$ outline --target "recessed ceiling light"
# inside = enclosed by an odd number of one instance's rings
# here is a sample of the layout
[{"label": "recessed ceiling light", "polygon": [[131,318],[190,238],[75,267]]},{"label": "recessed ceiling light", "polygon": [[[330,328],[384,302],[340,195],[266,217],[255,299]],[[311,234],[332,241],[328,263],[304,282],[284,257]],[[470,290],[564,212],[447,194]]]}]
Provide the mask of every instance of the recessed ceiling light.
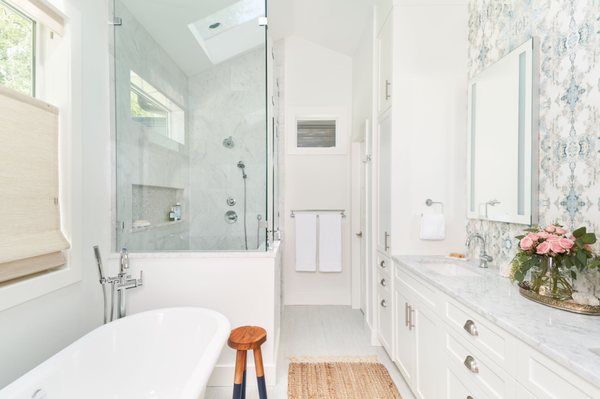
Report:
[{"label": "recessed ceiling light", "polygon": [[210,25],[209,26],[210,29],[215,29],[221,26],[221,23],[219,22],[215,22],[217,23],[214,23]]}]

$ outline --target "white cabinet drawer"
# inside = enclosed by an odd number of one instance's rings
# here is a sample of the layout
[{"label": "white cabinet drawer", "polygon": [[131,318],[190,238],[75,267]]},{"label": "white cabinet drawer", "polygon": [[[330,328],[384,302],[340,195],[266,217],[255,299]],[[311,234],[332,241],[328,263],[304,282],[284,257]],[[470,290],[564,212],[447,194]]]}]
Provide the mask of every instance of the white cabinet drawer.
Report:
[{"label": "white cabinet drawer", "polygon": [[479,393],[476,393],[472,387],[467,387],[460,379],[452,369],[448,368],[446,370],[446,392],[445,399],[488,399]]},{"label": "white cabinet drawer", "polygon": [[512,339],[507,333],[502,330],[478,315],[452,300],[449,299],[445,301],[444,312],[444,317],[447,322],[456,333],[465,338],[466,341],[474,345],[483,353],[505,369],[514,369],[514,358],[515,354],[514,350],[511,346]]},{"label": "white cabinet drawer", "polygon": [[377,289],[377,298],[378,330],[381,343],[391,356],[393,355],[392,349],[393,335],[393,310],[391,294],[389,290],[381,289]]},{"label": "white cabinet drawer", "polygon": [[518,380],[536,399],[595,399],[600,398],[600,390],[599,390],[580,378],[576,376],[544,355],[532,349],[523,343],[519,343],[518,348],[520,356],[520,360],[518,364]]},{"label": "white cabinet drawer", "polygon": [[472,345],[466,344],[462,339],[447,333],[445,338],[446,348],[448,356],[448,367],[455,372],[466,385],[474,388],[489,398],[498,399],[513,399],[515,395],[515,386],[514,381],[508,374],[508,373],[500,368],[478,351],[474,349]]}]

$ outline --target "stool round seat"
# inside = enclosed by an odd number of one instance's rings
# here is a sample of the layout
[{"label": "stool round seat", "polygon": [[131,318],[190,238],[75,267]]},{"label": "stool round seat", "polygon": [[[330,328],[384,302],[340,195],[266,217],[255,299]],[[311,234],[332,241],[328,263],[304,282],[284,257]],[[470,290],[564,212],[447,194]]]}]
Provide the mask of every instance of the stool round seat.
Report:
[{"label": "stool round seat", "polygon": [[261,345],[267,341],[267,333],[265,329],[255,326],[243,326],[232,330],[228,340],[228,346],[236,350],[241,350],[243,351],[260,349]]}]

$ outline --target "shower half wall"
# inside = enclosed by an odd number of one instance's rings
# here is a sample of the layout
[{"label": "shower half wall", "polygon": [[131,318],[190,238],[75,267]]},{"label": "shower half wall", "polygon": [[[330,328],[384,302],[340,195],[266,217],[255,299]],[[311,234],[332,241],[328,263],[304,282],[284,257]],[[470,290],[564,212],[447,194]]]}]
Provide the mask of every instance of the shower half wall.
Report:
[{"label": "shower half wall", "polygon": [[[214,9],[202,2],[190,0],[175,10],[156,0],[115,0],[114,13],[120,22],[114,29],[114,47],[116,171],[116,199],[115,248],[125,247],[134,252],[173,251],[213,251],[266,250],[267,214],[267,144],[268,130],[267,117],[266,40],[265,27],[259,26],[252,13],[258,10],[252,1],[224,2],[225,9]],[[210,46],[201,46],[220,35],[262,36],[260,43],[247,40],[244,48],[233,48],[216,62],[209,52]],[[199,26],[217,16],[231,25],[227,30],[204,37],[193,29],[194,24]],[[228,9],[239,6],[245,10],[248,21],[227,19]],[[167,35],[160,24],[172,26]],[[223,42],[235,38],[222,36]],[[243,170],[237,166],[241,162],[246,166]],[[153,19],[158,14],[160,21]]]}]

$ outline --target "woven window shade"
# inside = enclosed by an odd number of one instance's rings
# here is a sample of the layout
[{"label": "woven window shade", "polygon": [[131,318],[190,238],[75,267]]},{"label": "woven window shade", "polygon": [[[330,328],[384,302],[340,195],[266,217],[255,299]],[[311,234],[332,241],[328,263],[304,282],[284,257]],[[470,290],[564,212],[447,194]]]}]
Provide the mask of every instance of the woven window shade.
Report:
[{"label": "woven window shade", "polygon": [[0,168],[0,283],[63,265],[65,261],[62,252],[70,246],[61,231],[58,195],[59,191],[58,178],[58,109],[43,102],[9,89],[0,88]]}]

